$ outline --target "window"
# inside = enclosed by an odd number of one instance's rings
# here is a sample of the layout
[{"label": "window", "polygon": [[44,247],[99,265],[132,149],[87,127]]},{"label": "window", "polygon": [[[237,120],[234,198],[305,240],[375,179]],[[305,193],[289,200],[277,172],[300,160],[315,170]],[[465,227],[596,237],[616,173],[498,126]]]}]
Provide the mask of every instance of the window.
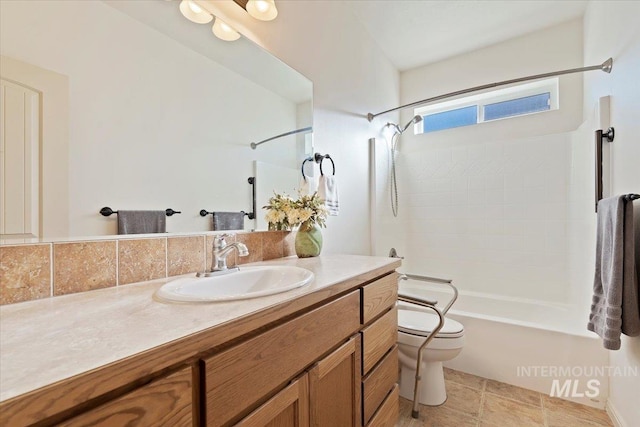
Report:
[{"label": "window", "polygon": [[451,128],[470,125],[477,123],[478,108],[477,105],[470,106],[431,114],[423,116],[423,132],[431,132]]},{"label": "window", "polygon": [[558,109],[558,79],[554,78],[487,92],[481,94],[416,108],[413,112],[422,116],[424,120],[416,126],[416,134],[425,133],[503,119]]},{"label": "window", "polygon": [[491,104],[486,104],[484,107],[484,120],[487,121],[510,117],[548,110],[550,109],[550,93],[548,92],[542,94],[519,98],[507,101],[504,101]]}]

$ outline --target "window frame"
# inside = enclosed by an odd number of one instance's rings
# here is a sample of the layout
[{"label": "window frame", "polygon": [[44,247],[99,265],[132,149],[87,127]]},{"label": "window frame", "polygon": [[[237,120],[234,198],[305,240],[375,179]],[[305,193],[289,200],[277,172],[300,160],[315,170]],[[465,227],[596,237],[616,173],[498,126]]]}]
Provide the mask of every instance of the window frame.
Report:
[{"label": "window frame", "polygon": [[[482,93],[428,105],[415,108],[414,115],[426,116],[472,106],[478,106],[476,125],[487,123],[558,110],[560,105],[559,98],[559,79],[556,77],[533,82],[516,85],[500,89],[487,91]],[[485,120],[485,105],[524,98],[530,96],[543,94],[550,93],[549,105],[549,109],[487,120]],[[414,125],[414,134],[424,134],[424,120]],[[461,126],[426,132],[429,133],[475,125],[474,124]]]}]

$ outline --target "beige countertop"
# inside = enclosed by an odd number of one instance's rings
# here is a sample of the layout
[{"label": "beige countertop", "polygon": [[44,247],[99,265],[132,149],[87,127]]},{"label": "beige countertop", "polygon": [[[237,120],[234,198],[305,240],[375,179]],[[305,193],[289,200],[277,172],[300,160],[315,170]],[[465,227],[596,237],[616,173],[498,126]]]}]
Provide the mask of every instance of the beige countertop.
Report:
[{"label": "beige countertop", "polygon": [[328,255],[315,258],[300,259],[292,257],[257,263],[249,265],[293,265],[311,270],[316,277],[310,285],[277,295],[231,302],[188,304],[165,303],[154,300],[153,293],[171,278],[9,305],[0,307],[0,402],[89,371],[153,348],[244,317],[315,292],[375,270],[398,264],[398,259],[350,255]]}]

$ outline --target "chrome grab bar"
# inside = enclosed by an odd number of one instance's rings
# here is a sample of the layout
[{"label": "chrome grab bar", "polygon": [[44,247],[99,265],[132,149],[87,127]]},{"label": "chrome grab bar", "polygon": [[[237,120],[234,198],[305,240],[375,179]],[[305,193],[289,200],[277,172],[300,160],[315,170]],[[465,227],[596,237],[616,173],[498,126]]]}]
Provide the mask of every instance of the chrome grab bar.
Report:
[{"label": "chrome grab bar", "polygon": [[428,344],[444,326],[444,315],[429,301],[405,295],[398,294],[398,300],[401,301],[417,305],[435,311],[439,319],[439,322],[436,328],[427,336],[425,340],[419,348],[417,357],[415,381],[414,386],[414,393],[412,409],[412,416],[415,420],[419,418],[418,396],[419,384],[421,380],[421,365],[423,351]]},{"label": "chrome grab bar", "polygon": [[418,396],[419,384],[421,380],[421,365],[423,351],[426,347],[443,327],[445,320],[444,316],[457,299],[458,295],[458,289],[452,284],[452,280],[409,274],[400,274],[398,280],[406,280],[410,279],[447,285],[453,289],[454,295],[442,312],[436,307],[437,301],[429,300],[408,295],[398,294],[398,301],[410,303],[435,311],[439,318],[439,322],[436,328],[427,336],[425,340],[419,348],[416,363],[416,372],[414,388],[414,394],[412,410],[412,418],[419,419],[419,403]]},{"label": "chrome grab bar", "polygon": [[[458,297],[458,292],[457,288],[453,285],[451,279],[445,279],[419,275],[409,274],[400,274],[399,280],[406,280],[411,279],[426,282],[430,282],[439,284],[443,284],[449,286],[453,291],[453,296],[449,302],[446,306],[442,311],[443,317],[449,311],[450,307],[454,304]],[[437,301],[432,304],[437,305]]]}]

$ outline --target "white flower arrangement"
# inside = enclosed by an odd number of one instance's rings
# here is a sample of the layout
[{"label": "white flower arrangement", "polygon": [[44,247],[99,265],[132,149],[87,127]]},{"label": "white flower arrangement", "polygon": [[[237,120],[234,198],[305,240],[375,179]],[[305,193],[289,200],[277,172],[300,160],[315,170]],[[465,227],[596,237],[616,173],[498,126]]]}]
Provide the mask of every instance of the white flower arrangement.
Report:
[{"label": "white flower arrangement", "polygon": [[269,204],[263,207],[267,211],[265,218],[269,225],[269,230],[289,230],[296,226],[311,227],[314,223],[321,227],[325,227],[325,222],[328,212],[324,205],[324,201],[318,197],[317,192],[312,195],[301,195],[295,200],[285,194],[280,194],[274,193],[274,196],[269,199]]}]

